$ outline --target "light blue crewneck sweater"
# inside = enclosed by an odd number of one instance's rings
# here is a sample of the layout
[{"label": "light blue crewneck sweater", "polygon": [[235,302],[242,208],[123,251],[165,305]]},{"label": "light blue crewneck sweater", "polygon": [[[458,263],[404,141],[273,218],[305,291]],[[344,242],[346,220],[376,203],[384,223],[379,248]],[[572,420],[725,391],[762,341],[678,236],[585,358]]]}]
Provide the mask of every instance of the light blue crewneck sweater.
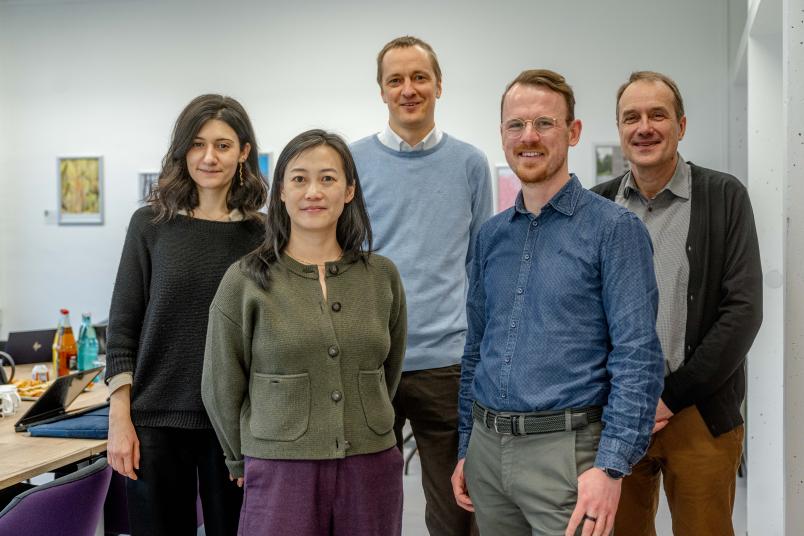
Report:
[{"label": "light blue crewneck sweater", "polygon": [[357,167],[373,230],[375,251],[393,260],[399,269],[406,292],[408,312],[408,335],[404,371],[411,371],[444,367],[460,363],[467,326],[465,308],[467,288],[467,267],[471,258],[474,239],[481,225],[492,213],[492,188],[489,166],[485,156],[480,150],[445,134],[435,147],[424,151],[400,152],[386,147],[373,135],[355,142],[351,148]]}]

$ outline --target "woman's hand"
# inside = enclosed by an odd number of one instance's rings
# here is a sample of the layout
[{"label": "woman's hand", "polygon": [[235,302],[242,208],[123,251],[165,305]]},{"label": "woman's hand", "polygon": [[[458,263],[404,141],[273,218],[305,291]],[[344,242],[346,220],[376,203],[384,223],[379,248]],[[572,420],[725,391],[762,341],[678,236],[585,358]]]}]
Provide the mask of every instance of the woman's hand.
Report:
[{"label": "woman's hand", "polygon": [[245,478],[241,477],[236,478],[230,474],[229,477],[231,482],[232,481],[236,481],[236,485],[241,488],[243,487],[244,479]]},{"label": "woman's hand", "polygon": [[115,390],[110,399],[110,409],[107,454],[108,463],[117,472],[133,480],[138,480],[135,471],[139,469],[140,456],[139,441],[130,416],[130,384]]}]

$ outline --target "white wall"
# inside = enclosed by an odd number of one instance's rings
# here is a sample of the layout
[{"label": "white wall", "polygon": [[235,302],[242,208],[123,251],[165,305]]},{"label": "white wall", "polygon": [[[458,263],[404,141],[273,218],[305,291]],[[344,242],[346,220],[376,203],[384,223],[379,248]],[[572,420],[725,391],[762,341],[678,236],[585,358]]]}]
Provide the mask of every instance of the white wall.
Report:
[{"label": "white wall", "polygon": [[[311,126],[337,130],[352,140],[382,128],[387,115],[374,80],[376,52],[387,40],[408,32],[430,41],[440,56],[446,79],[436,118],[441,128],[481,147],[492,165],[504,162],[498,136],[499,98],[504,85],[524,68],[550,67],[564,74],[577,91],[577,114],[585,123],[580,145],[571,152],[570,165],[588,187],[593,184],[593,144],[617,141],[614,119],[614,91],[633,69],[653,69],[667,72],[679,82],[687,104],[688,130],[681,154],[699,164],[724,169],[728,159],[728,41],[726,0],[665,2],[660,0],[574,1],[439,2],[412,0],[404,3],[312,0],[298,3],[123,0],[109,1],[0,1],[0,279],[0,339],[10,330],[44,328],[55,324],[58,307],[71,307],[75,323],[81,310],[91,310],[97,319],[105,317],[127,222],[136,205],[138,171],[157,169],[176,115],[191,98],[203,92],[222,92],[237,97],[251,114],[262,148],[279,150],[291,136]],[[98,227],[62,227],[46,224],[42,212],[56,207],[56,157],[75,155],[104,155],[106,224]]]}]

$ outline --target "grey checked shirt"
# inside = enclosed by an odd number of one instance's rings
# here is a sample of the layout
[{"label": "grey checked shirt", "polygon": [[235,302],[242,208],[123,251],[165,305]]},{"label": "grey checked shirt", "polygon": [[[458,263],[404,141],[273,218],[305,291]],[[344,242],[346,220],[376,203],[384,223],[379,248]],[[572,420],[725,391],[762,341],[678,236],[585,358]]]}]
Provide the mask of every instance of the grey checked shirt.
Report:
[{"label": "grey checked shirt", "polygon": [[675,371],[684,364],[684,350],[687,314],[687,294],[689,275],[689,262],[686,249],[690,222],[691,176],[690,167],[679,154],[674,175],[664,188],[652,199],[647,199],[639,190],[630,171],[623,177],[615,201],[637,215],[647,227],[654,247],[654,264],[659,294],[659,305],[656,329],[665,358],[665,374]]}]

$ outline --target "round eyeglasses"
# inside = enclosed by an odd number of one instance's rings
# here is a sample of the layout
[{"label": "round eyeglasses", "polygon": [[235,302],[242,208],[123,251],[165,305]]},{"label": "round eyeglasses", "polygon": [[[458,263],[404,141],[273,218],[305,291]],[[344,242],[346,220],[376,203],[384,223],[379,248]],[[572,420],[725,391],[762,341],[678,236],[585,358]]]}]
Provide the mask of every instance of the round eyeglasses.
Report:
[{"label": "round eyeglasses", "polygon": [[524,133],[528,123],[541,135],[547,133],[558,125],[558,120],[553,117],[543,116],[530,120],[526,120],[515,118],[504,123],[503,128],[506,137],[513,138],[520,138]]}]

